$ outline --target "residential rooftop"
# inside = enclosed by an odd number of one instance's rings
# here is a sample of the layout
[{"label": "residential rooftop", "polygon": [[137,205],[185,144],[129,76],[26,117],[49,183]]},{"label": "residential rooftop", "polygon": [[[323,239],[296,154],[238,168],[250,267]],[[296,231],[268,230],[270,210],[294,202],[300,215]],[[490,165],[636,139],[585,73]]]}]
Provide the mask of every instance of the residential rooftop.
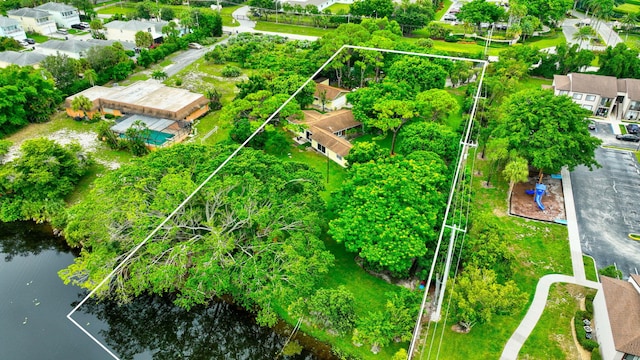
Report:
[{"label": "residential rooftop", "polygon": [[5,28],[11,26],[19,26],[20,24],[20,22],[15,19],[9,18],[4,16],[0,16],[0,27]]},{"label": "residential rooftop", "polygon": [[75,7],[62,3],[53,2],[49,2],[35,7],[35,9],[46,11],[62,12],[69,11],[78,11]]},{"label": "residential rooftop", "polygon": [[29,8],[21,8],[19,9],[6,11],[8,15],[24,17],[39,19],[38,18],[48,17],[51,15],[46,11]]},{"label": "residential rooftop", "polygon": [[[640,356],[640,294],[632,282],[615,279],[602,275],[601,280],[615,347],[618,351],[637,356]],[[632,281],[640,281],[640,277],[632,275]]]},{"label": "residential rooftop", "polygon": [[35,65],[39,63],[46,58],[46,55],[41,54],[30,51],[21,52],[9,51],[0,52],[0,62],[8,63],[17,65],[22,66],[28,66]]}]

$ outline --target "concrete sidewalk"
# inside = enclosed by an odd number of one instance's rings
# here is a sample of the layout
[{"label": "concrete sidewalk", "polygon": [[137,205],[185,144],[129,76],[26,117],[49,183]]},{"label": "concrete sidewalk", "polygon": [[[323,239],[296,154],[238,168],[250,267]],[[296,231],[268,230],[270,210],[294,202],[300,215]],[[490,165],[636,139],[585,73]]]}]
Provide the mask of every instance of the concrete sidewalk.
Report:
[{"label": "concrete sidewalk", "polygon": [[562,179],[568,234],[572,264],[573,276],[558,274],[545,275],[539,281],[536,287],[534,298],[525,316],[505,346],[500,359],[503,360],[513,360],[517,359],[520,349],[535,327],[541,316],[545,308],[549,292],[550,286],[556,283],[566,283],[575,284],[600,290],[601,286],[600,283],[586,280],[576,213],[575,208],[570,173],[565,167],[562,171]]}]

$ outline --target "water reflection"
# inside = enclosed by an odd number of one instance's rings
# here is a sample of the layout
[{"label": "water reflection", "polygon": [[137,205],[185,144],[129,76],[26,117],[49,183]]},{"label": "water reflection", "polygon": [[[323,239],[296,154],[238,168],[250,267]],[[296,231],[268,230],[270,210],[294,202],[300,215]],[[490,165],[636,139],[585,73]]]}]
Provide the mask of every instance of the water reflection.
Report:
[{"label": "water reflection", "polygon": [[[151,358],[155,360],[192,359],[276,359],[287,338],[271,330],[257,325],[250,314],[225,302],[218,302],[205,306],[196,307],[186,311],[174,306],[168,297],[140,296],[130,304],[121,306],[109,301],[88,301],[83,307],[83,312],[88,312],[109,325],[107,330],[101,330],[100,335],[113,350],[123,359]],[[304,349],[300,355],[292,356],[280,356],[281,359],[321,359]]]},{"label": "water reflection", "polygon": [[62,237],[57,237],[52,234],[52,230],[50,226],[46,224],[38,224],[30,222],[20,222],[4,223],[0,222],[0,252],[3,253],[5,261],[9,262],[16,256],[20,256],[24,257],[32,255],[37,255],[46,250],[53,250],[66,253],[71,251]]}]

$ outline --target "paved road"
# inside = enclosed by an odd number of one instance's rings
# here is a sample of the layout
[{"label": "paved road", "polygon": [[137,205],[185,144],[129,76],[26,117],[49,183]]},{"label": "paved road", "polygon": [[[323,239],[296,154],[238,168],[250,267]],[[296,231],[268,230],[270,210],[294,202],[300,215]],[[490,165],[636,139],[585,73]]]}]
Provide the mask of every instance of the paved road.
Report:
[{"label": "paved road", "polygon": [[628,238],[628,233],[640,233],[640,210],[637,205],[640,198],[640,166],[632,152],[601,148],[596,151],[596,158],[603,168],[590,171],[584,167],[577,168],[572,174],[579,227],[581,236],[581,244],[583,252],[594,257],[599,267],[604,267],[615,263],[626,277],[640,269],[640,242],[635,241]]},{"label": "paved road", "polygon": [[[572,11],[571,14],[576,18],[569,19],[565,19],[562,24],[563,33],[566,39],[568,44],[578,44],[578,41],[574,40],[573,36],[579,29],[577,25],[584,19],[586,18],[585,14],[577,11]],[[594,29],[597,31],[607,46],[615,47],[618,43],[623,42],[617,32],[612,29],[611,24],[600,21]],[[581,46],[581,49],[586,49],[602,51],[607,47],[605,46],[591,46],[588,41],[584,41]]]}]

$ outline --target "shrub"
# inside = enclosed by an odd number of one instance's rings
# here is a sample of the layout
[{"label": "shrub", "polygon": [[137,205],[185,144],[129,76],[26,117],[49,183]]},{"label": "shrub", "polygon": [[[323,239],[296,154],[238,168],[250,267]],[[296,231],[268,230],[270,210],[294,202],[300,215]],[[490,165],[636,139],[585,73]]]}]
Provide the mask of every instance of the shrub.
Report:
[{"label": "shrub", "polygon": [[105,118],[110,120],[115,119],[115,115],[108,113],[104,115]]},{"label": "shrub", "polygon": [[177,86],[181,86],[182,84],[182,79],[176,79],[175,81],[175,85]]},{"label": "shrub", "polygon": [[592,316],[594,312],[593,303],[594,297],[595,299],[595,294],[589,294],[586,296],[585,303],[586,311]]},{"label": "shrub", "polygon": [[240,68],[233,66],[228,65],[223,68],[221,73],[223,77],[237,77],[241,75],[241,71]]},{"label": "shrub", "polygon": [[583,348],[588,351],[592,351],[600,346],[596,341],[586,338],[586,332],[584,328],[583,320],[587,319],[591,320],[591,317],[589,313],[585,311],[576,311],[574,319],[574,324],[578,341]]},{"label": "shrub", "polygon": [[598,273],[601,275],[606,276],[618,279],[622,279],[622,273],[621,271],[617,269],[615,265],[610,265],[606,267],[599,270],[598,269]]},{"label": "shrub", "polygon": [[602,356],[601,356],[599,348],[596,348],[592,351],[591,356],[591,360],[602,360]]},{"label": "shrub", "polygon": [[446,35],[444,38],[445,42],[457,42],[459,41],[459,37],[452,35]]}]

